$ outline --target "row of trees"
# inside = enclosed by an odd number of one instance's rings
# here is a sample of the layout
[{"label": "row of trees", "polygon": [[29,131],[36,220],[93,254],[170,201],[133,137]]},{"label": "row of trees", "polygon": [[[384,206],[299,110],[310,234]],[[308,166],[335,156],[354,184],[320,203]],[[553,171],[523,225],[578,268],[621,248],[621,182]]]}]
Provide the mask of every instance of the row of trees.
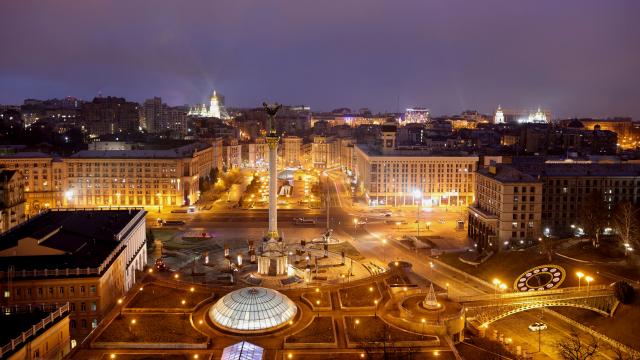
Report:
[{"label": "row of trees", "polygon": [[606,228],[612,228],[616,237],[623,245],[627,249],[635,247],[638,248],[640,244],[640,211],[635,205],[627,201],[618,203],[612,210],[601,192],[591,192],[585,200],[579,214],[579,219],[582,227],[591,240],[594,248],[599,247],[602,241],[602,237]]}]

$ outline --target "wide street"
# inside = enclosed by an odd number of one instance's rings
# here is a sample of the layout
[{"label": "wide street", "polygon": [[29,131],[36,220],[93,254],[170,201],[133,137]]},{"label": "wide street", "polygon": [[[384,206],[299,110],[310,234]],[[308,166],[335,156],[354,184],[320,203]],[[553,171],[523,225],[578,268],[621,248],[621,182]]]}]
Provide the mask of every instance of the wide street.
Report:
[{"label": "wide street", "polygon": [[[426,250],[411,250],[396,240],[405,235],[417,235],[426,236],[440,249],[447,251],[462,251],[471,246],[466,237],[466,230],[457,228],[458,220],[466,220],[464,209],[460,208],[422,210],[418,216],[417,206],[372,210],[353,203],[348,190],[347,178],[339,171],[330,171],[323,184],[329,187],[328,196],[329,227],[334,229],[334,236],[350,242],[363,256],[382,265],[397,260],[404,260],[412,263],[414,272],[444,289],[453,297],[475,295],[494,292],[493,287],[453,271],[442,265],[435,259],[430,259]],[[265,229],[268,219],[267,209],[229,209],[222,205],[209,210],[199,210],[194,213],[149,212],[148,226],[157,226],[157,218],[186,221],[184,225],[178,225],[178,229],[216,232],[217,238],[258,239]],[[544,322],[550,327],[541,334],[541,352],[537,352],[538,336],[526,327],[538,320],[539,310],[515,314],[490,325],[487,334],[491,334],[494,329],[514,343],[532,351],[534,359],[550,359],[557,358],[555,343],[569,335],[572,326],[557,318],[545,313]],[[278,224],[289,242],[304,239],[309,240],[320,236],[327,227],[327,209],[278,209]],[[294,225],[293,218],[316,219],[316,224]],[[604,353],[603,358],[612,358],[610,353]],[[578,331],[580,335],[586,338],[586,333]],[[416,221],[420,217],[420,230]]]}]

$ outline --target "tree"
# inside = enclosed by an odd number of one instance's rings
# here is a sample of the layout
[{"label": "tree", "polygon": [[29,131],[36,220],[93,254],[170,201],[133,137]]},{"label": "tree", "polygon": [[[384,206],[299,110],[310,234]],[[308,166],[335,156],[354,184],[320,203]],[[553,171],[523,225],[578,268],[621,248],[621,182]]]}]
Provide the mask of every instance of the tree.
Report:
[{"label": "tree", "polygon": [[618,281],[613,285],[614,291],[615,297],[616,295],[617,300],[624,304],[629,304],[634,301],[635,293],[635,289],[625,281]]},{"label": "tree", "polygon": [[625,351],[618,347],[613,346],[609,346],[609,348],[614,355],[614,359],[617,360],[640,360],[640,357],[639,357],[634,354],[630,354],[625,352]]},{"label": "tree", "polygon": [[622,202],[616,206],[613,219],[613,225],[615,230],[625,249],[625,254],[627,254],[628,249],[632,244],[637,248],[638,242],[638,238],[640,227],[638,221],[638,210],[631,202]]},{"label": "tree", "polygon": [[589,339],[585,340],[582,339],[575,328],[571,328],[569,337],[556,343],[556,346],[562,359],[567,360],[586,360],[593,359],[598,352],[599,344],[597,340],[593,335],[589,334]]},{"label": "tree", "polygon": [[554,253],[554,249],[555,245],[552,238],[547,236],[543,236],[540,240],[540,247],[541,253],[547,256],[548,263],[552,261],[552,257]]},{"label": "tree", "polygon": [[585,231],[592,241],[593,247],[596,248],[600,245],[600,238],[602,233],[608,222],[608,210],[605,202],[602,193],[598,191],[593,191],[586,196],[580,211],[580,218],[581,224]]},{"label": "tree", "polygon": [[209,180],[210,184],[214,184],[217,180],[218,176],[218,168],[211,168],[210,172],[209,173]]}]

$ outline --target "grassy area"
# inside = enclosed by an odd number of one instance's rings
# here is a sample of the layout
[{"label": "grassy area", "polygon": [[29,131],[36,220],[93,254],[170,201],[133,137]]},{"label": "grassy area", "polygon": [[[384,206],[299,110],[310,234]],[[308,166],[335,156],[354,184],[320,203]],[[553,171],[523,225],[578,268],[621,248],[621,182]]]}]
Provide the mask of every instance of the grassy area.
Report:
[{"label": "grassy area", "polygon": [[319,317],[315,316],[311,324],[299,332],[287,338],[286,342],[291,343],[331,343],[335,342],[333,317]]},{"label": "grassy area", "polygon": [[194,329],[190,324],[188,315],[164,314],[125,314],[113,320],[98,338],[96,342],[140,342],[163,343],[201,343],[207,341],[206,337]]},{"label": "grassy area", "polygon": [[450,253],[444,254],[438,259],[444,262],[459,269],[489,282],[496,278],[506,283],[511,290],[514,281],[524,272],[536,266],[547,264],[559,265],[565,269],[567,274],[566,278],[561,287],[572,286],[578,286],[577,279],[574,275],[576,271],[580,270],[588,272],[588,267],[582,266],[578,266],[571,261],[555,255],[550,263],[546,255],[540,254],[537,249],[529,249],[521,251],[510,251],[498,252],[486,261],[476,267],[462,262],[458,258],[459,254],[455,253]]},{"label": "grassy area", "polygon": [[302,296],[311,303],[314,307],[315,309],[316,305],[316,303],[319,299],[320,303],[319,307],[327,307],[331,305],[330,294],[329,292],[325,292],[319,291],[320,292],[312,291],[310,292],[304,293]]},{"label": "grassy area", "polygon": [[553,310],[559,313],[575,320],[582,324],[593,328],[601,333],[605,334],[610,337],[636,349],[640,349],[640,336],[635,332],[629,330],[636,324],[640,324],[640,297],[637,293],[634,303],[626,305],[620,303],[613,317],[605,317],[590,310],[570,307],[554,307]]},{"label": "grassy area", "polygon": [[388,325],[377,316],[345,316],[346,330],[347,334],[350,341],[366,343],[383,341],[385,339],[390,342],[407,341],[413,341],[430,340],[432,337],[408,332]]},{"label": "grassy area", "polygon": [[[192,292],[185,290],[181,290],[154,284],[150,284],[145,286],[144,286],[142,291],[136,290],[137,292],[132,301],[127,304],[127,308],[191,308],[203,300],[209,297],[212,294],[196,291]],[[183,299],[186,304],[181,304]]]},{"label": "grassy area", "polygon": [[[555,254],[550,263],[546,255],[540,254],[538,248],[530,248],[522,251],[504,251],[496,253],[485,262],[476,267],[462,262],[458,259],[459,253],[447,253],[440,256],[439,260],[489,282],[496,278],[504,282],[511,288],[516,278],[525,271],[533,267],[546,264],[552,264],[561,266],[565,269],[567,276],[561,287],[578,286],[578,279],[574,274],[580,271],[595,277],[594,284],[608,284],[614,281],[611,277],[604,277],[605,273],[621,276],[632,279],[640,279],[640,258],[635,255],[628,256],[625,261],[619,263],[603,264],[590,264],[571,260]],[[568,255],[563,249],[561,253]]]},{"label": "grassy area", "polygon": [[360,254],[361,253],[347,241],[341,243],[335,244],[329,244],[329,251],[334,252],[339,254],[343,251],[345,252],[345,256],[349,257],[357,261],[366,259]]},{"label": "grassy area", "polygon": [[[119,360],[189,360],[193,359],[193,355],[191,353],[187,354],[148,354],[123,354],[113,353],[117,356],[115,358]],[[111,354],[104,354],[100,360],[111,360]],[[205,355],[201,355],[200,358],[202,359],[206,359]]]},{"label": "grassy area", "polygon": [[353,307],[374,306],[374,300],[381,299],[381,295],[378,288],[375,284],[368,285],[368,284],[358,286],[340,289],[339,294],[341,300],[342,306],[347,307]]},{"label": "grassy area", "polygon": [[151,229],[150,232],[152,232],[156,240],[160,240],[161,242],[165,242],[171,240],[178,232],[177,230],[165,229]]}]

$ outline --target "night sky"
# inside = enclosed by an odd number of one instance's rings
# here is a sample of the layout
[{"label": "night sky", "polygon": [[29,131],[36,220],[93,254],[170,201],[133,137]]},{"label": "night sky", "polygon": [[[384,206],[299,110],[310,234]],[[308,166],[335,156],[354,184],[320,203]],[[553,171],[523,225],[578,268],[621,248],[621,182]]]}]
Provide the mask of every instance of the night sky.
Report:
[{"label": "night sky", "polygon": [[640,120],[640,0],[538,0],[534,1],[494,0],[387,0],[272,1],[268,0],[172,0],[0,0],[0,103],[21,103],[24,98],[48,98],[70,96],[89,99],[98,94],[123,96],[136,101],[159,95],[171,105],[204,102],[213,87],[226,96],[227,106],[255,106],[266,100],[309,105],[315,110],[329,110],[339,107],[368,107],[375,111],[395,111],[410,106],[427,106],[436,114],[453,114],[470,108],[491,114],[498,104],[508,108],[548,108],[554,116],[631,116]]}]

